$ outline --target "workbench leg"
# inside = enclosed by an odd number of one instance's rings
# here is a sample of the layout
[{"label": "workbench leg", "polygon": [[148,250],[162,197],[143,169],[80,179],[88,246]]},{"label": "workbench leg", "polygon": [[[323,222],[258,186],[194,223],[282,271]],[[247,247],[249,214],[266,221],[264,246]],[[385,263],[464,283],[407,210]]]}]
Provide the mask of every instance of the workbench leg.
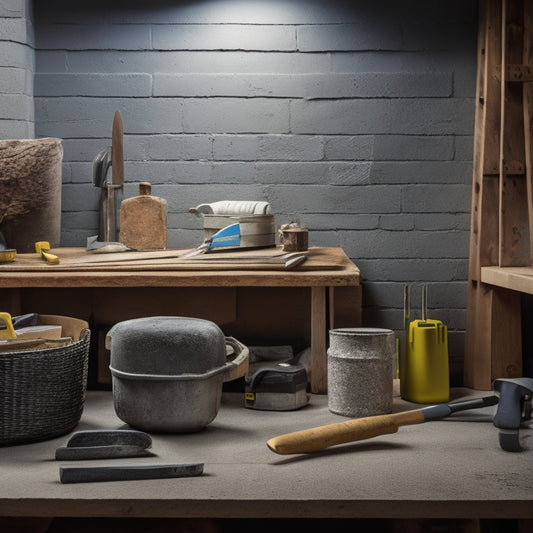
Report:
[{"label": "workbench leg", "polygon": [[467,313],[467,325],[465,341],[464,374],[464,386],[478,390],[491,390],[493,380],[500,378],[514,378],[522,376],[522,341],[520,292],[497,287],[481,283],[469,288],[469,313]]},{"label": "workbench leg", "polygon": [[311,374],[310,378],[311,386],[311,392],[317,394],[327,394],[327,332],[326,287],[311,287],[311,369]]}]

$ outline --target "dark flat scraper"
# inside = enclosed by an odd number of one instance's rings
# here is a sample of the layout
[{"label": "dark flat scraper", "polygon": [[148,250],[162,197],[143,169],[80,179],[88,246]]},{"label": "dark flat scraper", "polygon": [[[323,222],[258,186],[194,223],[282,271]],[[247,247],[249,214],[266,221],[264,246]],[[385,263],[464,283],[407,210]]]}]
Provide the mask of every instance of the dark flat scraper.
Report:
[{"label": "dark flat scraper", "polygon": [[120,457],[135,457],[151,455],[147,450],[152,444],[152,440],[149,434],[136,430],[87,430],[74,433],[68,442],[66,447],[57,448],[55,456],[56,460],[69,460],[100,459]]},{"label": "dark flat scraper", "polygon": [[77,483],[90,482],[113,481],[142,480],[187,477],[200,476],[203,472],[203,463],[196,464],[166,465],[141,465],[90,467],[60,467],[60,479],[61,483]]}]

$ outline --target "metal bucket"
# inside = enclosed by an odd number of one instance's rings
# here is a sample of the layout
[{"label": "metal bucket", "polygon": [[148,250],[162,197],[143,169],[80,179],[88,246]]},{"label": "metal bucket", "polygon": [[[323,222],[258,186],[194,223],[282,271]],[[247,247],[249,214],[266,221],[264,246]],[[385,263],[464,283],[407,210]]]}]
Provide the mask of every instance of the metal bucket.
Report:
[{"label": "metal bucket", "polygon": [[248,348],[232,337],[225,337],[219,327],[211,321],[187,317],[158,316],[133,319],[116,323],[106,336],[106,346],[111,352],[110,370],[112,375],[114,406],[117,417],[132,426],[145,431],[172,432],[177,433],[198,431],[210,423],[216,416],[220,407],[223,383],[245,375],[248,369]]},{"label": "metal bucket", "polygon": [[392,409],[393,387],[393,366],[395,350],[395,335],[392,330],[376,328],[341,328],[330,330],[327,364],[328,374],[328,409],[335,414],[352,417],[364,417],[390,413]]}]

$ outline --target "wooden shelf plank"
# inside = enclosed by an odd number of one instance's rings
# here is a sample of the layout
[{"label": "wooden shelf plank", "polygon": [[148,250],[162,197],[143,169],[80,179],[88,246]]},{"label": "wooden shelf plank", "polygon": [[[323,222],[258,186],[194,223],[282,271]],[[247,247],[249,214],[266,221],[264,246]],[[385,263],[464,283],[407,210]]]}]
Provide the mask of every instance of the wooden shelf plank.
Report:
[{"label": "wooden shelf plank", "polygon": [[502,267],[490,266],[481,268],[481,282],[503,288],[530,294],[533,294],[533,267]]}]

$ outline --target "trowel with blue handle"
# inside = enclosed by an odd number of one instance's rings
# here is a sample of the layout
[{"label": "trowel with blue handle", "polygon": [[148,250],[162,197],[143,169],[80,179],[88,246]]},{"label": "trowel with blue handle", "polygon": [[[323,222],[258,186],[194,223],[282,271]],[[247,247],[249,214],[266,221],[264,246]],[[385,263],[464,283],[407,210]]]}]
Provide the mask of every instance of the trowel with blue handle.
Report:
[{"label": "trowel with blue handle", "polygon": [[191,257],[208,252],[214,249],[219,248],[240,247],[241,239],[240,223],[235,223],[223,228],[204,241],[199,247],[183,256],[184,257]]}]

